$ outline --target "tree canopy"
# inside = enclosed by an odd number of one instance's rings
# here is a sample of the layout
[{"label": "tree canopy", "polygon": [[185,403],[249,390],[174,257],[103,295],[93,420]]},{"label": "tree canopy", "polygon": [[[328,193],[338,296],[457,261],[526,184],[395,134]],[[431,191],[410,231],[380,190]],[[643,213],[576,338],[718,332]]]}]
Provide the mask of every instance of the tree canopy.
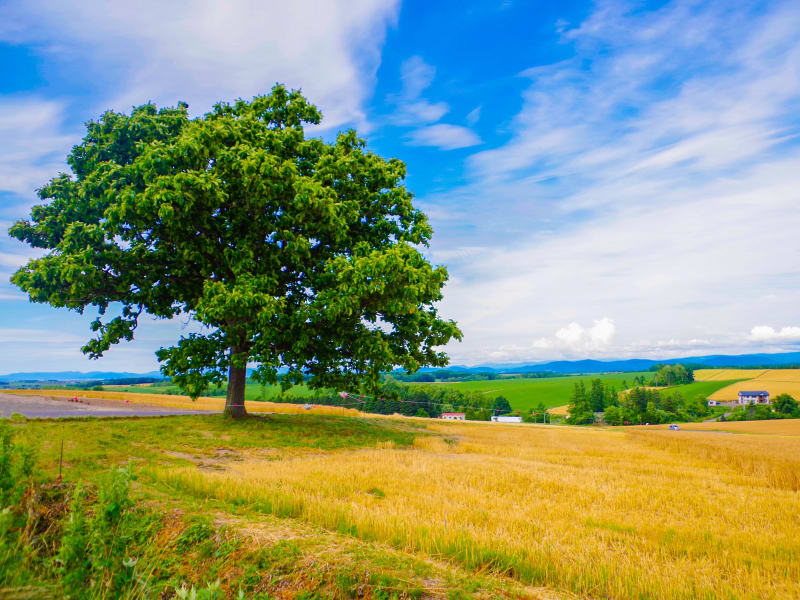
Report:
[{"label": "tree canopy", "polygon": [[299,93],[276,85],[268,95],[216,105],[203,117],[189,118],[187,104],[158,109],[151,103],[136,108],[128,115],[108,111],[87,125],[86,135],[67,158],[72,174],[59,174],[38,191],[42,203],[32,208],[30,218],[13,224],[9,235],[49,252],[19,269],[11,279],[33,300],[80,312],[94,306],[100,314],[90,327],[97,334],[81,350],[96,359],[116,343],[131,340],[143,313],[162,319],[187,316],[203,325],[202,332],[185,335],[174,346],[157,351],[162,371],[195,398],[211,384],[229,380],[226,410],[235,415],[243,414],[246,364],[254,365],[253,379],[265,383],[277,383],[280,368],[288,370],[280,379],[286,386],[308,377],[311,387],[351,387],[377,384],[380,372],[399,366],[412,373],[422,365],[444,366],[448,357],[436,348],[462,335],[454,322],[440,318],[435,307],[448,276],[445,267],[431,265],[420,252],[433,235],[425,215],[411,204],[413,195],[403,184],[407,169],[401,160],[383,158],[367,150],[365,141],[351,131],[339,134],[333,143],[305,136],[304,124],[319,125],[322,114]]}]

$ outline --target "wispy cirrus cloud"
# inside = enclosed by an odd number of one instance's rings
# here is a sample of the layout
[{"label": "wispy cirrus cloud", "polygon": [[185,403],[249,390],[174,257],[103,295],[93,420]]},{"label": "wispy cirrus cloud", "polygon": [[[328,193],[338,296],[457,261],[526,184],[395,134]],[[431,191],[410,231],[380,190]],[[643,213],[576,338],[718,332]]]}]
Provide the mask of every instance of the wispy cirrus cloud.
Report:
[{"label": "wispy cirrus cloud", "polygon": [[[402,90],[400,94],[390,96],[388,100],[396,105],[396,110],[390,117],[390,121],[396,125],[416,127],[405,135],[407,145],[436,147],[443,150],[451,150],[474,146],[481,143],[479,136],[469,128],[459,125],[444,123],[436,123],[451,109],[446,102],[434,102],[422,96],[433,82],[437,70],[417,55],[405,60],[401,68]],[[477,112],[473,111],[467,120],[474,119],[476,123],[480,108]]]},{"label": "wispy cirrus cloud", "polygon": [[391,117],[391,121],[399,125],[410,125],[417,126],[421,124],[436,122],[444,116],[451,109],[446,102],[434,102],[422,97],[423,92],[431,85],[435,77],[436,68],[428,64],[420,56],[413,56],[405,61],[401,67],[401,74],[402,90],[400,94],[392,96],[388,99],[397,106],[395,113]]},{"label": "wispy cirrus cloud", "polygon": [[[617,333],[613,344],[596,349],[595,356],[624,356],[660,348],[678,353],[748,350],[768,341],[749,336],[743,324],[761,321],[764,313],[790,322],[800,297],[800,281],[795,266],[800,244],[794,233],[800,226],[800,213],[794,209],[800,199],[800,127],[794,108],[800,100],[800,9],[793,3],[764,6],[676,2],[655,10],[640,10],[618,2],[604,2],[584,23],[563,26],[563,42],[572,46],[575,56],[556,64],[532,67],[520,75],[530,82],[522,95],[522,108],[512,121],[510,138],[505,144],[473,154],[466,161],[469,185],[423,198],[423,203],[450,218],[432,220],[438,235],[431,252],[462,245],[486,247],[486,253],[450,262],[452,277],[443,307],[447,314],[459,315],[466,342],[450,346],[457,362],[476,362],[484,348],[518,347],[517,356],[531,356],[530,340],[547,339],[556,322],[587,322],[600,312],[615,321]],[[556,344],[536,349],[541,359],[564,354]],[[769,349],[780,350],[789,337],[773,336]]]},{"label": "wispy cirrus cloud", "polygon": [[188,102],[192,111],[203,113],[219,100],[231,100],[267,92],[276,81],[300,88],[324,111],[326,129],[354,123],[365,131],[369,126],[364,104],[373,89],[387,28],[396,22],[399,6],[398,0],[301,1],[284,3],[262,3],[239,0],[222,4],[206,0],[190,4],[140,1],[135,8],[94,0],[70,4],[52,0],[7,1],[2,8],[0,40],[31,45],[51,60],[80,64],[86,77],[97,80],[101,104],[93,112],[111,107],[121,111],[150,100],[172,106],[180,99]]},{"label": "wispy cirrus cloud", "polygon": [[422,146],[434,146],[444,150],[449,150],[474,146],[481,143],[481,139],[472,131],[465,127],[448,124],[436,124],[413,130],[408,136],[408,144]]},{"label": "wispy cirrus cloud", "polygon": [[[64,102],[34,97],[0,95],[0,146],[3,150],[3,157],[0,163],[0,192],[6,192],[29,198],[33,197],[33,191],[66,167],[64,157],[75,139],[64,128]],[[0,217],[6,216],[6,212],[0,205]]]}]

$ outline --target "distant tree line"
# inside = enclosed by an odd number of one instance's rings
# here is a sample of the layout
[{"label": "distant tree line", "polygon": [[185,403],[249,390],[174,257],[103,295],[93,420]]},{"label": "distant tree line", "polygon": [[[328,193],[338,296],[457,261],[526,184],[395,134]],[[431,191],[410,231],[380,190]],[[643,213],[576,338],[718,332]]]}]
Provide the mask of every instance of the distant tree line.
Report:
[{"label": "distant tree line", "polygon": [[494,372],[471,372],[458,369],[437,369],[433,370],[420,371],[410,374],[403,371],[397,371],[385,376],[385,379],[394,379],[398,381],[409,383],[431,383],[441,381],[463,381],[494,380],[498,378],[498,374]]},{"label": "distant tree line", "polygon": [[[613,386],[598,378],[592,380],[588,390],[583,381],[576,382],[570,399],[567,422],[571,424],[590,424],[596,422],[602,412],[602,418],[607,424],[616,425],[651,423],[663,423],[679,421],[692,421],[713,414],[705,402],[697,397],[687,400],[679,391],[659,390],[637,385],[629,390],[624,382],[623,391],[618,393]],[[638,375],[634,380],[638,384],[641,380]],[[676,375],[685,376],[679,369]]]},{"label": "distant tree line", "polygon": [[476,381],[521,378],[546,378],[563,376],[561,374],[548,371],[517,373],[498,373],[490,371],[483,372],[473,372],[456,369],[436,369],[434,370],[421,371],[411,374],[400,371],[393,372],[384,376],[385,379],[393,379],[407,383],[430,383],[444,381]]},{"label": "distant tree line", "polygon": [[111,385],[115,386],[144,384],[165,382],[169,380],[162,377],[131,377],[127,378],[108,379],[98,380],[90,380],[72,383],[67,386],[81,389],[93,388],[105,385]]},{"label": "distant tree line", "polygon": [[618,405],[618,394],[614,386],[603,382],[599,377],[591,381],[589,390],[582,379],[574,384],[572,394],[570,398],[568,424],[587,424],[596,422],[595,413],[604,412],[608,407]]},{"label": "distant tree line", "polygon": [[707,403],[697,396],[687,400],[679,391],[659,390],[637,387],[629,390],[619,395],[617,404],[607,408],[604,414],[604,421],[611,425],[640,424],[646,423],[655,424],[673,422],[683,422],[694,421],[713,414]]},{"label": "distant tree line", "polygon": [[663,365],[659,367],[650,382],[650,386],[661,387],[689,384],[694,381],[694,370],[681,364],[674,365]]},{"label": "distant tree line", "polygon": [[336,391],[324,391],[316,390],[307,395],[297,396],[280,393],[269,401],[299,404],[316,404],[330,406],[344,406],[375,414],[399,414],[409,416],[440,417],[443,412],[464,412],[466,419],[489,421],[492,415],[507,414],[512,412],[510,404],[506,398],[473,391],[466,391],[444,386],[416,385],[403,383],[390,379],[383,382],[377,394],[371,395],[362,395],[354,394],[344,398]]}]

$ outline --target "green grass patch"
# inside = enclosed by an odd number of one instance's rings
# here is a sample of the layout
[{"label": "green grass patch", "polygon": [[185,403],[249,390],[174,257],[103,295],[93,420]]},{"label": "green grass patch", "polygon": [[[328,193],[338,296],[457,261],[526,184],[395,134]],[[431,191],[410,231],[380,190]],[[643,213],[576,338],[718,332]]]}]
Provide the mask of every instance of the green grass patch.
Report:
[{"label": "green grass patch", "polygon": [[[430,435],[400,420],[304,415],[277,415],[236,421],[215,415],[150,418],[0,421],[17,445],[4,444],[16,454],[2,464],[25,466],[28,455],[36,458],[35,469],[11,469],[28,500],[24,508],[16,501],[14,512],[0,511],[0,597],[108,599],[178,598],[267,600],[277,598],[315,599],[338,598],[410,599],[439,596],[444,588],[456,598],[523,598],[523,585],[485,572],[474,573],[447,564],[432,564],[431,559],[355,538],[351,528],[343,527],[341,533],[255,512],[257,507],[196,497],[178,487],[165,485],[147,475],[155,468],[221,454],[224,460],[236,460],[236,449],[307,449],[315,452],[368,447],[390,442],[399,447],[412,445],[415,435]],[[62,439],[64,443],[62,482],[57,476]],[[367,491],[378,499],[386,496],[382,490],[374,487]]]},{"label": "green grass patch", "polygon": [[547,409],[568,404],[575,383],[582,380],[588,389],[592,380],[598,378],[620,390],[624,381],[631,386],[635,377],[642,375],[648,380],[654,374],[650,372],[633,372],[625,373],[578,375],[548,378],[516,378],[429,384],[418,385],[446,386],[465,391],[474,391],[481,392],[494,396],[501,395],[506,397],[514,410],[525,410],[536,407],[542,402]]},{"label": "green grass patch", "polygon": [[740,381],[744,381],[744,379],[735,379],[737,380],[714,381],[696,381],[692,383],[676,386],[663,389],[673,392],[678,392],[689,402],[695,399],[705,402],[710,395],[723,388]]},{"label": "green grass patch", "polygon": [[240,421],[216,415],[198,415],[138,418],[35,420],[14,424],[20,440],[39,449],[39,463],[51,471],[58,469],[62,439],[64,444],[63,471],[65,478],[81,479],[91,477],[103,466],[138,461],[185,460],[194,456],[203,457],[213,456],[223,449],[232,451],[263,448],[302,448],[325,450],[372,447],[380,443],[392,442],[399,447],[409,446],[419,433],[399,422],[387,420],[313,415],[275,415],[251,416]]}]

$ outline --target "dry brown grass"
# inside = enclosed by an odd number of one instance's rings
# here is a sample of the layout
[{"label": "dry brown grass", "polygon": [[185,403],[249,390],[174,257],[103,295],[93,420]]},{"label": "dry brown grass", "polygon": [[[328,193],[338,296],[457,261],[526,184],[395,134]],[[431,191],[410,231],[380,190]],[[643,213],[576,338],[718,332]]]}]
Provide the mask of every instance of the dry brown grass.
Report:
[{"label": "dry brown grass", "polygon": [[524,582],[568,590],[590,597],[679,599],[710,598],[783,598],[800,596],[800,498],[797,475],[800,471],[800,437],[586,429],[549,426],[515,426],[431,422],[428,429],[442,435],[418,437],[414,449],[385,448],[295,456],[278,461],[254,460],[232,463],[222,472],[202,472],[195,467],[163,469],[156,474],[163,482],[198,496],[224,499],[275,515],[295,517],[334,530],[455,561],[467,568],[508,574]]},{"label": "dry brown grass", "polygon": [[[37,390],[6,390],[10,393],[17,395],[46,396],[60,398],[70,398],[76,396],[81,399],[94,399],[146,406],[155,406],[185,410],[202,410],[223,411],[225,402],[224,398],[202,397],[193,402],[188,396],[174,395],[82,390]],[[315,405],[307,411],[302,405],[295,404],[254,401],[246,401],[245,406],[247,411],[253,413],[309,414],[336,415],[363,415],[360,411],[348,408]]]}]

